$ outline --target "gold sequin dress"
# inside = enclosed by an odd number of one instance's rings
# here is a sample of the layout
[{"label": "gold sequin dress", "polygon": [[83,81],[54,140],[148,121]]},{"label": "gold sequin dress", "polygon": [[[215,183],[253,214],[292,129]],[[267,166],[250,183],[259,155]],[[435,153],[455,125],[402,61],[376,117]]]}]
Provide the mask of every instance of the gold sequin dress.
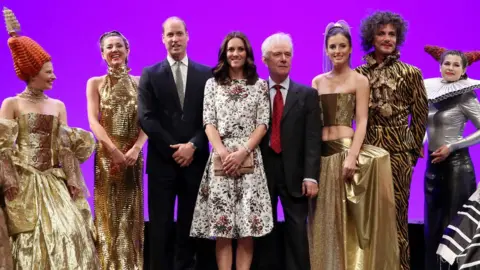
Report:
[{"label": "gold sequin dress", "polygon": [[[103,270],[132,269],[143,269],[143,232],[144,228],[143,209],[143,155],[141,151],[136,163],[132,166],[127,167],[115,166],[108,151],[101,143],[97,143],[95,158],[95,181],[94,186],[95,224],[98,231],[98,239],[97,248]],[[128,74],[128,69],[124,67],[117,70],[109,69],[109,74],[105,77],[105,82],[99,91],[100,97],[100,116],[99,121],[114,144],[124,154],[133,147],[141,131],[137,117],[137,85],[133,78]],[[112,81],[113,77],[117,81],[114,85]]]},{"label": "gold sequin dress", "polygon": [[[95,233],[90,209],[86,199],[88,194],[79,164],[90,157],[94,149],[94,140],[92,134],[81,129],[68,127],[60,123],[57,116],[32,113],[20,115],[16,120],[0,119],[0,181],[7,187],[18,187],[18,195],[11,201],[6,200],[5,210],[8,229],[11,238],[14,269],[49,270],[98,270],[99,264],[94,245]],[[74,201],[70,195],[66,185],[74,186],[83,190],[82,196]]]}]

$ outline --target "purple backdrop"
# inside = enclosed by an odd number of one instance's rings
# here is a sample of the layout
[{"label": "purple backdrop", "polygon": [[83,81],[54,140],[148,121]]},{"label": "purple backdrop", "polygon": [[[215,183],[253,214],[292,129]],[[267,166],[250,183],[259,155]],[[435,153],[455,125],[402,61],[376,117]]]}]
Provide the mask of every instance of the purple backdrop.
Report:
[{"label": "purple backdrop", "polygon": [[[18,18],[24,33],[37,41],[52,55],[57,80],[48,95],[63,100],[67,106],[69,125],[89,129],[87,118],[85,86],[89,77],[104,74],[107,69],[101,58],[97,40],[103,32],[115,29],[121,31],[129,39],[131,46],[130,64],[134,75],[140,75],[142,68],[162,60],[167,55],[161,40],[161,24],[167,17],[175,15],[184,19],[188,25],[190,37],[188,56],[197,61],[211,66],[216,63],[217,53],[222,40],[229,31],[240,30],[248,36],[253,46],[259,73],[264,79],[268,76],[266,67],[261,63],[261,42],[269,35],[279,31],[291,33],[294,43],[294,55],[291,77],[298,82],[309,84],[314,76],[321,72],[323,37],[324,29],[329,22],[344,19],[351,25],[354,45],[352,59],[353,67],[361,64],[362,52],[360,48],[359,29],[361,19],[375,10],[390,10],[402,14],[410,24],[406,42],[402,49],[402,60],[420,68],[425,78],[439,76],[439,66],[430,56],[423,52],[423,45],[430,44],[465,50],[480,49],[480,36],[475,34],[480,26],[477,11],[480,7],[478,0],[457,0],[453,6],[450,0],[424,1],[415,0],[389,1],[378,0],[358,2],[353,0],[335,1],[323,1],[307,0],[296,2],[283,0],[269,1],[246,0],[238,3],[221,1],[149,1],[145,0],[131,1],[122,0],[112,1],[101,1],[85,0],[80,2],[56,1],[34,1],[4,0],[1,5],[12,9]],[[0,100],[22,91],[25,85],[15,75],[7,42],[8,34],[0,29]],[[420,159],[415,171],[411,191],[409,216],[410,222],[423,222],[423,177],[426,159]],[[89,189],[93,195],[93,156],[82,167]],[[470,151],[477,169],[476,174],[480,177],[480,146],[474,146]],[[480,62],[469,69],[468,75],[480,80]],[[474,127],[469,122],[465,134],[473,133]],[[148,209],[146,204],[145,216],[148,221]],[[145,191],[148,182],[145,176]]]}]

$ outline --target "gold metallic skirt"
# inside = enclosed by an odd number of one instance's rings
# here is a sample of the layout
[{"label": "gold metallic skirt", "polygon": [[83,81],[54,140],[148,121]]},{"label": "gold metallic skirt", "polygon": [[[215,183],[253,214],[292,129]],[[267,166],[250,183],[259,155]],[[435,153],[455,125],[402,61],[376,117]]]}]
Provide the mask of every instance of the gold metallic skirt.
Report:
[{"label": "gold metallic skirt", "polygon": [[94,245],[94,239],[95,233],[93,225],[93,221],[88,203],[85,198],[79,198],[75,201],[72,200],[65,183],[65,175],[62,169],[54,168],[42,172],[25,165],[17,164],[17,171],[19,178],[19,192],[13,201],[6,201],[6,208],[8,227],[11,238],[14,267],[13,269],[48,270],[96,270],[100,268]]},{"label": "gold metallic skirt", "polygon": [[[0,270],[8,270],[13,269],[12,253],[10,245],[9,237],[7,229],[6,217],[4,213],[2,203],[0,203]],[[4,198],[0,198],[1,201]]]},{"label": "gold metallic skirt", "polygon": [[390,159],[388,152],[380,148],[368,145],[363,145],[359,155],[357,164],[358,168],[352,181],[345,181],[342,177],[343,164],[353,140],[349,138],[323,142],[321,164],[321,173],[318,196],[310,201],[308,224],[311,266],[311,270],[394,270],[399,269],[399,253],[397,237],[394,195]]}]

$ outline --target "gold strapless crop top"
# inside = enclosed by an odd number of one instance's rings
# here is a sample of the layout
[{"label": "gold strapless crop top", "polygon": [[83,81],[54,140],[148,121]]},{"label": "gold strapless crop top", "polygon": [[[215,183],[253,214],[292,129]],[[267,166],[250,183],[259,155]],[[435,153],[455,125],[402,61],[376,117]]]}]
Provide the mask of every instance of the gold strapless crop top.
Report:
[{"label": "gold strapless crop top", "polygon": [[352,127],[352,123],[354,119],[355,113],[355,93],[334,93],[330,94],[323,94],[319,96],[322,110],[322,118],[324,126],[345,126]]}]

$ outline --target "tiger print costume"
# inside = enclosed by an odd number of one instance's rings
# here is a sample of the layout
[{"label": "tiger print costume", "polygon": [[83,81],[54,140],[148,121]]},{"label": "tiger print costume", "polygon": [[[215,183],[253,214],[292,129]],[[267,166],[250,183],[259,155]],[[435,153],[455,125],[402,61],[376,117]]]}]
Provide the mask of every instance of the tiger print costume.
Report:
[{"label": "tiger print costume", "polygon": [[[395,196],[398,238],[400,254],[400,269],[405,270],[410,269],[410,255],[408,237],[408,207],[410,192],[410,187],[413,169],[422,150],[423,140],[426,129],[428,114],[428,106],[426,92],[421,71],[415,67],[404,63],[399,60],[400,54],[397,52],[387,57],[380,65],[376,61],[372,52],[364,57],[366,63],[355,70],[369,78],[371,92],[370,95],[369,116],[365,143],[380,147],[390,152]],[[409,125],[409,115],[411,120]]]}]

